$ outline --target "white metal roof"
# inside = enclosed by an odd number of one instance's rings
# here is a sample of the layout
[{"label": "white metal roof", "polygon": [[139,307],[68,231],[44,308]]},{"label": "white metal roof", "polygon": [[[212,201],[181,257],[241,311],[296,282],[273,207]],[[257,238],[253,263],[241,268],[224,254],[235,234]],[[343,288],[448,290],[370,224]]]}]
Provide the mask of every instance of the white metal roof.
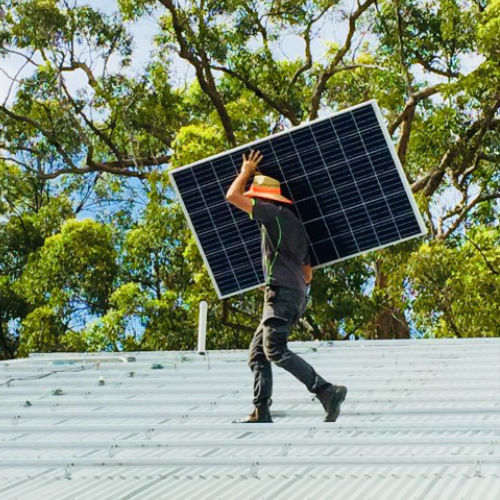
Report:
[{"label": "white metal roof", "polygon": [[500,500],[500,338],[460,339],[292,343],[290,347],[309,361],[325,379],[348,386],[349,391],[337,423],[322,423],[322,405],[290,374],[274,366],[273,424],[233,424],[231,420],[247,415],[251,409],[252,377],[246,363],[247,351],[209,351],[204,357],[193,352],[164,352],[68,354],[34,354],[30,358],[0,363],[0,498],[5,499],[260,499],[374,499]]}]

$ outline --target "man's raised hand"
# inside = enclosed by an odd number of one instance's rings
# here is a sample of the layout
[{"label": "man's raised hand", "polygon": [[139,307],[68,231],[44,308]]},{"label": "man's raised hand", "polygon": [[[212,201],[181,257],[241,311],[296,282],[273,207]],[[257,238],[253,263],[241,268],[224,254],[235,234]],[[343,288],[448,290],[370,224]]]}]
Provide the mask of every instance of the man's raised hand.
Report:
[{"label": "man's raised hand", "polygon": [[252,177],[254,175],[258,165],[262,161],[263,156],[259,151],[251,150],[247,158],[245,154],[242,155],[243,161],[241,171],[248,174]]}]

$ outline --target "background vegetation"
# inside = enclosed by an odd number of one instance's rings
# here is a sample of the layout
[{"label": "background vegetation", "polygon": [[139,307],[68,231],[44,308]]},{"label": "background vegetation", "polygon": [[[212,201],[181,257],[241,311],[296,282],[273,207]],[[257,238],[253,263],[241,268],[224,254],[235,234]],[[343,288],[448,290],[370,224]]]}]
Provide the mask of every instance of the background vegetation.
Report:
[{"label": "background vegetation", "polygon": [[[198,301],[209,300],[209,349],[246,347],[259,318],[262,292],[256,291],[219,302],[168,182],[169,169],[374,97],[379,102],[429,231],[426,237],[316,271],[310,306],[294,335],[299,339],[378,338],[425,336],[497,336],[500,311],[498,200],[500,195],[499,150],[500,67],[499,62],[500,0],[361,0],[344,2],[329,0],[117,0],[115,15],[107,15],[78,0],[4,0],[0,9],[0,56],[21,59],[23,72],[1,71],[12,80],[12,86],[0,109],[0,358],[23,356],[32,351],[124,349],[194,349]],[[154,19],[158,26],[148,63],[134,72],[132,28],[144,18]],[[181,83],[174,76],[180,63],[194,76]]]}]

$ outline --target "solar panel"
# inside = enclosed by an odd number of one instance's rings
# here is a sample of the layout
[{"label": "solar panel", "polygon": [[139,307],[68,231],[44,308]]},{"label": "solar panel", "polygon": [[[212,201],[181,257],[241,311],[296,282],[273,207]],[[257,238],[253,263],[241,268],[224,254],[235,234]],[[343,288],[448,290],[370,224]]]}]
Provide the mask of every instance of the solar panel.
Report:
[{"label": "solar panel", "polygon": [[259,226],[247,214],[228,203],[225,198],[226,191],[240,170],[242,154],[254,149],[260,150],[264,156],[259,168],[262,173],[280,181],[283,195],[293,200],[293,209],[303,222],[308,238],[312,267],[320,267],[425,234],[426,229],[376,102],[372,100],[334,114],[250,143],[171,171],[170,177],[219,297],[223,298],[255,288],[264,283],[261,261]]}]

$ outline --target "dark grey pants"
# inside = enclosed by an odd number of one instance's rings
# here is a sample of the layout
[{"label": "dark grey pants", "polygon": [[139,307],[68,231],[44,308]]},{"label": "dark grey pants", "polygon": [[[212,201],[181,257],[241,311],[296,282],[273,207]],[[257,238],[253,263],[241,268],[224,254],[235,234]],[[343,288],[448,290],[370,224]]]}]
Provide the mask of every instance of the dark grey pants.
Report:
[{"label": "dark grey pants", "polygon": [[252,339],[249,350],[249,365],[254,375],[254,395],[253,404],[258,405],[269,400],[272,394],[272,375],[271,362],[288,371],[304,384],[310,392],[317,393],[329,384],[316,373],[313,367],[296,354],[289,350],[287,346],[288,337],[293,326],[305,311],[308,297],[300,291],[291,288],[266,286],[262,319]]}]

